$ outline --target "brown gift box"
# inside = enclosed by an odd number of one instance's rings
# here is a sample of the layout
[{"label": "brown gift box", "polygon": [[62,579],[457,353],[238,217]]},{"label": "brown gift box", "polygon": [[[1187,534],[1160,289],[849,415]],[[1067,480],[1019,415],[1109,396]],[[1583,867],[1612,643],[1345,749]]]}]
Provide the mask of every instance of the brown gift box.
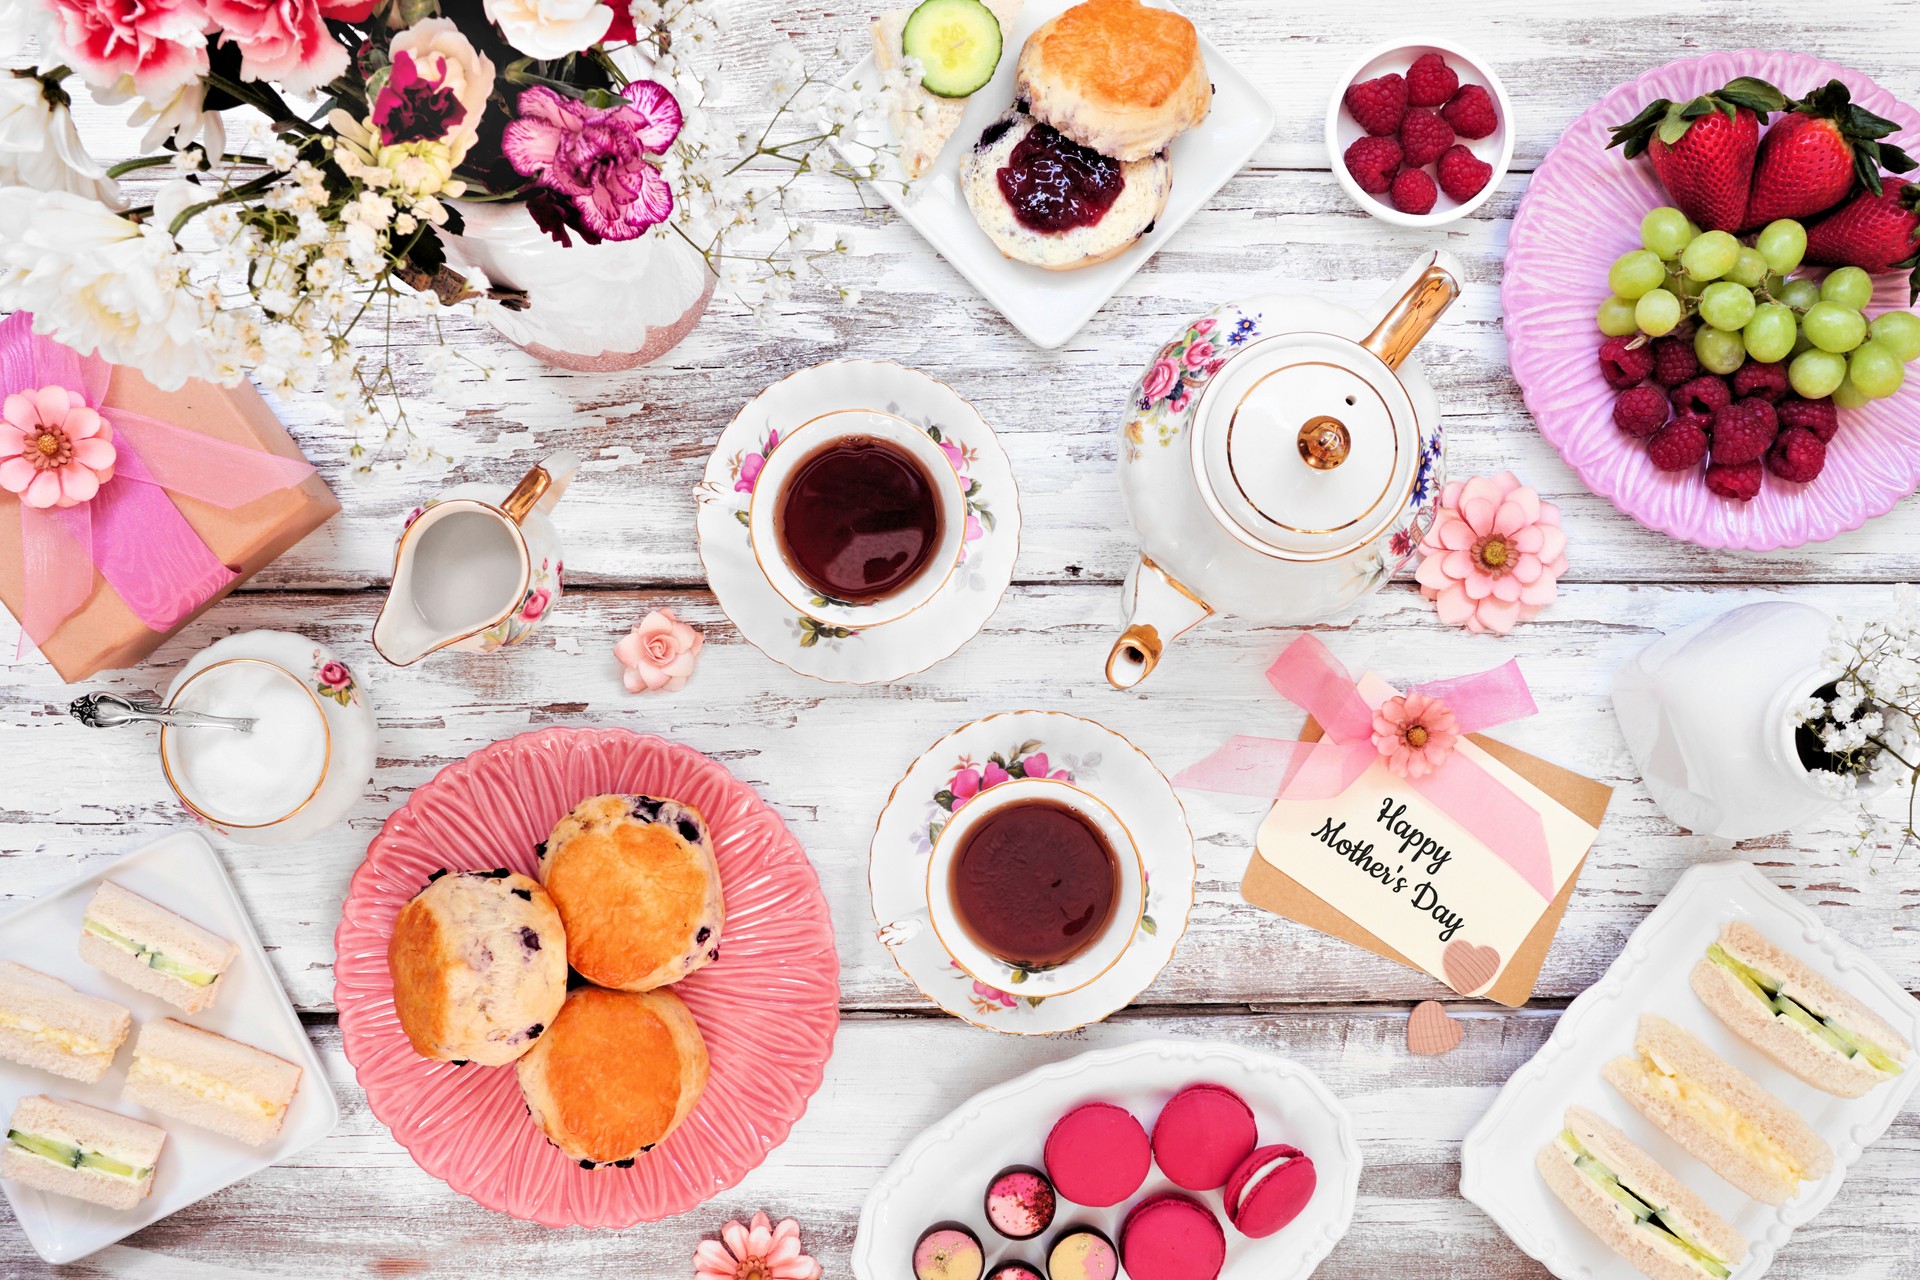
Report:
[{"label": "brown gift box", "polygon": [[[131,666],[146,658],[165,641],[340,510],[338,502],[316,472],[302,482],[229,510],[171,492],[167,496],[215,555],[239,577],[165,633],[150,631],[96,572],[93,592],[39,649],[66,682],[80,681],[100,671]],[[161,391],[131,368],[115,367],[104,401],[109,406],[144,415],[225,441],[292,458],[304,456],[255,388],[246,381],[230,388],[195,380],[176,391]],[[25,590],[18,496],[0,491],[0,598],[17,620],[21,615]]]}]

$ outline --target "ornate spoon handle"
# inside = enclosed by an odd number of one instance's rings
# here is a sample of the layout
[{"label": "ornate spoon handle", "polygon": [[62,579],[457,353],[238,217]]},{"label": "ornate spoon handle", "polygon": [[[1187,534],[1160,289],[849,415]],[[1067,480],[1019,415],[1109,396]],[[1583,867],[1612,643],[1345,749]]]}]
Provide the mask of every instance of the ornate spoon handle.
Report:
[{"label": "ornate spoon handle", "polygon": [[70,704],[69,712],[75,718],[92,728],[107,728],[135,722],[149,722],[180,727],[218,727],[250,733],[257,722],[256,718],[229,717],[180,709],[168,709],[153,703],[135,700],[112,694],[96,693],[80,697]]}]

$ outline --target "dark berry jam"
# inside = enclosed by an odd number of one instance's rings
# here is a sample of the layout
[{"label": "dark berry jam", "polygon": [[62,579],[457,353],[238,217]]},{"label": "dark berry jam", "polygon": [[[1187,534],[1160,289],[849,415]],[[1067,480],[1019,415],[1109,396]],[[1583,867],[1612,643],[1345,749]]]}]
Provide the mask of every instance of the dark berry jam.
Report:
[{"label": "dark berry jam", "polygon": [[1125,189],[1124,170],[1119,162],[1069,140],[1048,125],[1036,124],[1014,147],[1006,165],[997,171],[998,186],[1019,222],[1036,233],[1053,234],[1098,223]]}]

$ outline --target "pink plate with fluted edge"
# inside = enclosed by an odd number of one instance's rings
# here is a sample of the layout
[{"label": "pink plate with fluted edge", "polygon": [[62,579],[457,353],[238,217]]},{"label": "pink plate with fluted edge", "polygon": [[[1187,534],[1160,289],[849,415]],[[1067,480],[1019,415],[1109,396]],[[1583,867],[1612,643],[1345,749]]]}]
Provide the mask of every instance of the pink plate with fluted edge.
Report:
[{"label": "pink plate with fluted edge", "polygon": [[[336,938],[336,997],[345,1048],[374,1113],[426,1171],[488,1208],[547,1225],[621,1228],[682,1213],[735,1184],[785,1138],[820,1084],[838,1021],[838,963],[828,908],[813,868],[797,840],[757,794],[713,760],[687,747],[620,729],[549,728],[497,742],[442,770],[389,818],[353,877]],[[696,1109],[668,1139],[630,1168],[583,1170],[549,1143],[527,1116],[514,1070],[432,1062],[415,1055],[395,1015],[387,950],[396,914],[438,868],[535,870],[534,847],[579,800],[605,792],[671,797],[699,808],[709,824],[727,908],[720,959],[673,986],[698,1021],[711,1061],[708,1085]]]},{"label": "pink plate with fluted edge", "polygon": [[[1540,429],[1589,488],[1647,527],[1711,548],[1769,551],[1833,537],[1885,512],[1920,485],[1920,374],[1912,373],[1894,396],[1842,411],[1822,475],[1802,486],[1767,475],[1759,495],[1747,504],[1720,498],[1706,489],[1703,469],[1664,474],[1653,466],[1643,445],[1615,428],[1611,415],[1615,394],[1598,372],[1596,310],[1606,294],[1606,273],[1615,257],[1639,246],[1639,220],[1648,209],[1670,202],[1645,158],[1630,162],[1608,146],[1608,126],[1625,122],[1656,97],[1684,101],[1743,76],[1759,76],[1796,98],[1836,77],[1850,87],[1854,102],[1902,125],[1891,140],[1911,150],[1920,147],[1920,114],[1855,70],[1796,53],[1747,50],[1680,60],[1655,69],[1614,90],[1570,126],[1534,174],[1511,228],[1502,293],[1512,372]],[[1906,273],[1879,274],[1870,313],[1906,305]]]}]

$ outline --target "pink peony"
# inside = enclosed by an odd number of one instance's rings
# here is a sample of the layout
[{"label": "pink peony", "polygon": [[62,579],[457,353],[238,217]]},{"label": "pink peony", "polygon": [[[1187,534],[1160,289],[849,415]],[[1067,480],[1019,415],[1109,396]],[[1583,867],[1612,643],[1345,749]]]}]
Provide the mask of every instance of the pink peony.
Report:
[{"label": "pink peony", "polygon": [[1557,578],[1567,571],[1566,540],[1557,506],[1542,500],[1534,489],[1525,486],[1509,471],[1447,484],[1442,494],[1437,513],[1419,548],[1423,558],[1415,575],[1425,597],[1434,601],[1441,621],[1476,632],[1510,633],[1515,623],[1533,618],[1557,596]]},{"label": "pink peony", "polygon": [[625,669],[622,681],[629,692],[678,691],[684,687],[692,675],[703,641],[701,633],[690,625],[679,620],[671,609],[652,611],[615,645],[615,655]]},{"label": "pink peony", "polygon": [[1166,396],[1178,382],[1179,376],[1178,370],[1171,360],[1163,358],[1155,362],[1144,380],[1142,391],[1144,398],[1150,402]]},{"label": "pink peony", "polygon": [[[151,102],[166,102],[181,88],[205,76],[209,68],[206,34],[210,27],[204,0],[44,0],[58,24],[62,52],[91,85],[109,87],[125,75],[132,78],[137,93]],[[32,0],[7,0],[11,3],[28,3]]]},{"label": "pink peony", "polygon": [[52,385],[8,395],[0,409],[0,488],[19,495],[26,507],[74,507],[95,497],[101,484],[113,478],[116,453],[108,423],[64,387]]},{"label": "pink peony", "polygon": [[219,29],[222,42],[241,49],[241,76],[249,81],[273,81],[294,94],[314,94],[348,69],[348,51],[335,40],[324,24],[319,0],[205,0],[207,15]]},{"label": "pink peony", "polygon": [[1404,778],[1420,778],[1438,769],[1451,755],[1460,737],[1455,716],[1443,702],[1416,692],[1390,698],[1374,711],[1372,743],[1383,757],[1387,768],[1397,776]]},{"label": "pink peony", "polygon": [[789,1218],[774,1226],[764,1212],[756,1212],[748,1226],[733,1220],[722,1226],[719,1240],[701,1240],[695,1251],[695,1280],[820,1280],[821,1266],[801,1249],[798,1223]]},{"label": "pink peony", "polygon": [[503,151],[517,173],[533,178],[570,200],[588,229],[606,240],[632,240],[667,218],[674,207],[671,185],[647,156],[665,151],[679,134],[683,115],[671,91],[651,81],[632,81],[621,92],[628,102],[612,108],[595,108],[537,85],[519,95],[517,117],[507,124],[502,141]]}]

